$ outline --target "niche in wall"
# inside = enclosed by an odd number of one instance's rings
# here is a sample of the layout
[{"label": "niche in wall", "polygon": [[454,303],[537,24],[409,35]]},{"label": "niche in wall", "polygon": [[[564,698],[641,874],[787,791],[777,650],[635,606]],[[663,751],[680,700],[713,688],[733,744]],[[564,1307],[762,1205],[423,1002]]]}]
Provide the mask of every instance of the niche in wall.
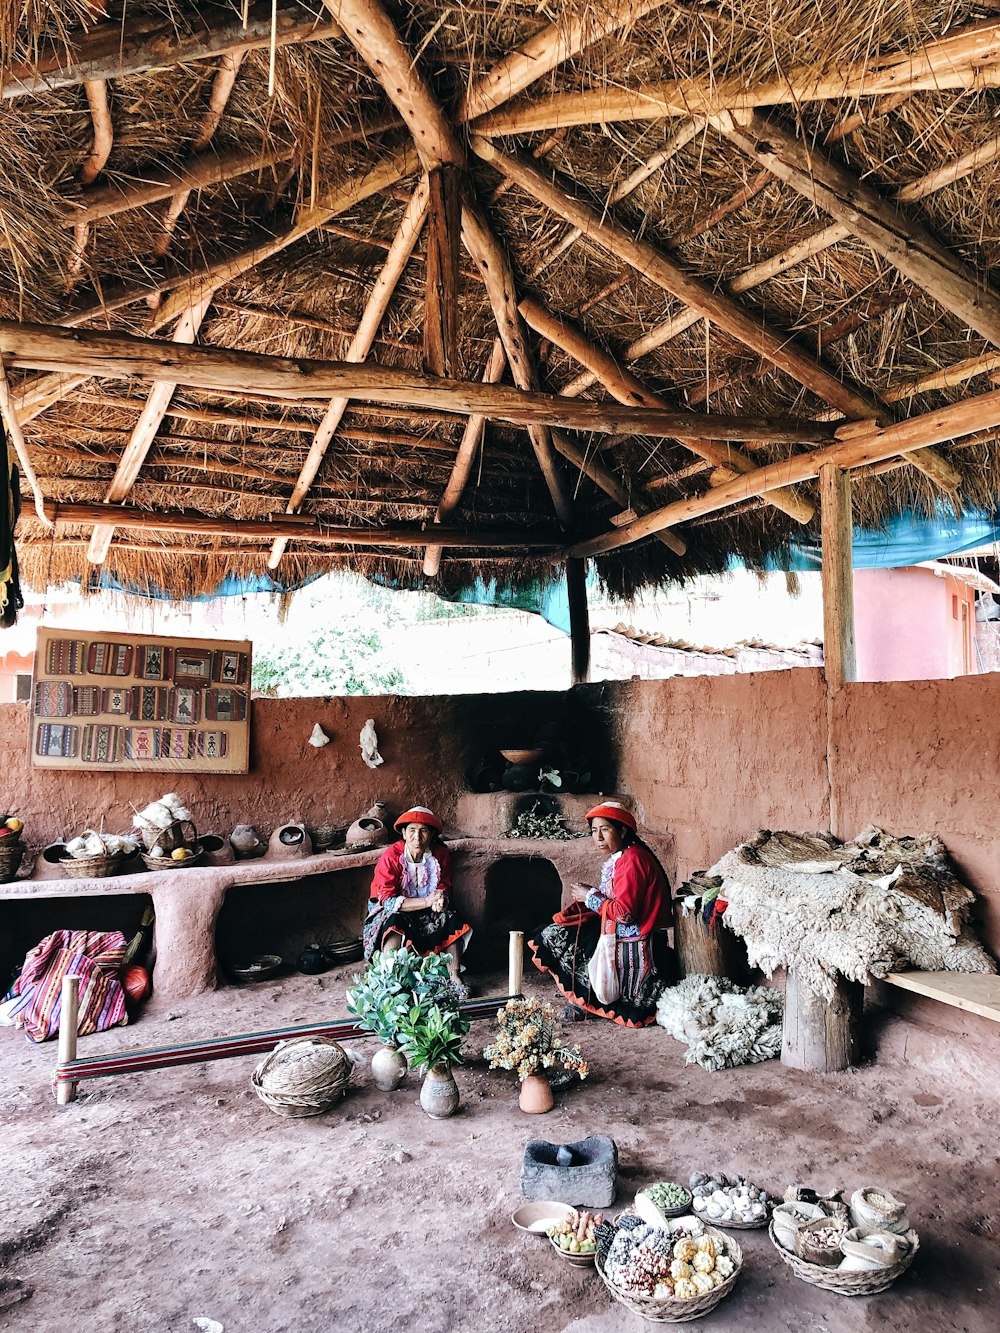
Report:
[{"label": "niche in wall", "polygon": [[61,930],[83,930],[97,932],[121,931],[128,942],[138,929],[144,911],[153,904],[151,898],[144,894],[81,895],[76,896],[22,901],[8,900],[0,903],[0,995],[6,993],[14,973],[23,963],[26,953],[51,933]]},{"label": "niche in wall", "polygon": [[510,930],[521,930],[527,934],[550,921],[560,906],[562,891],[561,879],[554,865],[547,859],[511,854],[489,867],[485,878],[485,906],[482,925],[473,936],[470,948],[471,959],[477,968],[484,970],[507,966]]}]

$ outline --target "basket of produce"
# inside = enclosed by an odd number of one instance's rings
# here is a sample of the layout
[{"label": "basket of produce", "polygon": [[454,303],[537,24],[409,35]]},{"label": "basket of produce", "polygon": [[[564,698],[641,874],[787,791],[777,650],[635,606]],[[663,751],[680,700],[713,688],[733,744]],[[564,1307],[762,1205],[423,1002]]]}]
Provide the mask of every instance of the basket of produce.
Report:
[{"label": "basket of produce", "polygon": [[689,1178],[695,1214],[712,1225],[727,1229],[761,1229],[767,1226],[773,1203],[767,1191],[744,1177],[729,1177],[721,1174],[713,1175],[697,1172]]},{"label": "basket of produce", "polygon": [[[803,1249],[803,1255],[788,1248],[777,1238],[773,1221],[767,1231],[775,1248],[783,1260],[802,1281],[834,1293],[847,1296],[867,1296],[885,1291],[909,1268],[919,1248],[919,1235],[912,1229],[902,1235],[875,1232],[863,1236],[856,1227],[848,1232],[834,1224],[840,1235],[839,1246],[833,1263],[828,1253],[823,1254],[823,1262],[815,1262],[803,1256],[814,1251],[816,1240],[800,1240],[801,1232],[796,1235],[796,1244]],[[818,1219],[805,1224],[804,1231],[822,1227],[822,1221]]]},{"label": "basket of produce", "polygon": [[24,848],[21,844],[22,822],[18,817],[12,814],[0,814],[0,882],[12,881],[16,875],[24,853]]},{"label": "basket of produce", "polygon": [[258,1097],[275,1112],[283,1116],[295,1118],[319,1114],[329,1109],[344,1093],[353,1071],[353,1066],[344,1049],[335,1041],[317,1036],[309,1036],[282,1042],[257,1066],[251,1078],[251,1083]]},{"label": "basket of produce", "polygon": [[151,870],[173,870],[190,867],[199,864],[204,858],[204,849],[200,843],[195,843],[189,846],[178,847],[166,854],[156,855],[146,852],[141,853],[142,859],[147,867]]},{"label": "basket of produce", "polygon": [[707,1314],[732,1291],[742,1266],[742,1250],[734,1239],[690,1216],[677,1219],[663,1227],[653,1227],[627,1215],[620,1218],[609,1238],[608,1227],[598,1228],[596,1270],[613,1296],[627,1308],[650,1322],[676,1323],[690,1322]]},{"label": "basket of produce", "polygon": [[603,1223],[603,1215],[589,1211],[572,1209],[567,1217],[556,1222],[547,1232],[550,1242],[560,1256],[576,1266],[588,1266],[595,1261],[597,1228]]},{"label": "basket of produce", "polygon": [[58,862],[64,874],[70,878],[102,878],[111,877],[119,873],[125,861],[136,853],[137,845],[135,838],[99,833],[93,830],[85,830],[82,834],[64,844],[65,855],[59,857]]},{"label": "basket of produce", "polygon": [[677,1182],[663,1181],[643,1188],[635,1196],[634,1209],[637,1215],[649,1224],[654,1226],[661,1225],[664,1220],[681,1216],[690,1212],[692,1204],[692,1193]]}]

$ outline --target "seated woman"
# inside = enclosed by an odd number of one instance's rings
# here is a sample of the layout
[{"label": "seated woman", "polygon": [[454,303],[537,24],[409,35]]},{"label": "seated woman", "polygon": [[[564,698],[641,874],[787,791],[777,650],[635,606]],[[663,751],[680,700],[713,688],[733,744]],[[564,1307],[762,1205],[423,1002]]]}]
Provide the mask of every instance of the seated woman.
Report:
[{"label": "seated woman", "polygon": [[[572,889],[574,902],[527,941],[534,964],[553,978],[559,991],[571,1003],[564,1016],[581,1019],[590,1013],[631,1028],[654,1024],[657,998],[674,974],[672,955],[659,928],[669,922],[669,886],[665,872],[651,850],[637,837],[635,817],[619,802],[606,801],[586,813],[594,845],[605,857],[599,887],[577,884]],[[618,978],[621,992],[617,1001],[601,1004],[593,994],[587,967],[603,930],[615,929]]]},{"label": "seated woman", "polygon": [[376,864],[364,930],[364,954],[367,961],[377,949],[394,949],[406,944],[418,954],[442,953],[448,955],[450,972],[457,980],[459,950],[467,946],[472,928],[450,909],[451,876],[450,855],[440,836],[442,829],[441,821],[426,807],[415,806],[400,815],[394,825],[403,838],[387,847]]}]

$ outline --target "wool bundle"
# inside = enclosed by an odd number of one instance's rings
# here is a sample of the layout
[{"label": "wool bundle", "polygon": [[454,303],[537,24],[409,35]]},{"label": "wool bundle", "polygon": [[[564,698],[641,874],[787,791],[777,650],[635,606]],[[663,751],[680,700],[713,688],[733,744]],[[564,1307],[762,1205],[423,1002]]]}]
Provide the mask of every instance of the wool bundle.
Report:
[{"label": "wool bundle", "polygon": [[942,841],[929,835],[896,838],[871,825],[850,842],[843,843],[827,832],[812,835],[762,830],[751,841],[726,854],[710,872],[723,877],[727,927],[745,940],[749,961],[770,975],[777,967],[794,968],[801,987],[832,1000],[836,974],[865,983],[905,966],[926,970],[996,973],[996,964],[977,941],[968,923],[975,895],[957,879]]},{"label": "wool bundle", "polygon": [[783,997],[782,992],[764,987],[740,988],[724,977],[696,974],[663,992],[657,1006],[657,1022],[674,1038],[688,1045],[685,1061],[713,1071],[774,1058],[780,1054],[782,1035]]}]

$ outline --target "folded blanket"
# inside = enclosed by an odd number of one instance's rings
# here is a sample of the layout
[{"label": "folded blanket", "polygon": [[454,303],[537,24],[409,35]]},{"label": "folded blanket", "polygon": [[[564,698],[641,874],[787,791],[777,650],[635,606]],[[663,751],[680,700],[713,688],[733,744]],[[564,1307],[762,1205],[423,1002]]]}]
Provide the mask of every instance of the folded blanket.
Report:
[{"label": "folded blanket", "polygon": [[122,932],[57,931],[48,936],[26,955],[24,965],[9,994],[16,999],[8,1014],[25,1030],[28,1040],[38,1043],[51,1039],[59,1033],[62,981],[65,976],[78,976],[80,980],[78,1035],[86,1035],[128,1022],[125,995],[117,977],[128,944]]}]

